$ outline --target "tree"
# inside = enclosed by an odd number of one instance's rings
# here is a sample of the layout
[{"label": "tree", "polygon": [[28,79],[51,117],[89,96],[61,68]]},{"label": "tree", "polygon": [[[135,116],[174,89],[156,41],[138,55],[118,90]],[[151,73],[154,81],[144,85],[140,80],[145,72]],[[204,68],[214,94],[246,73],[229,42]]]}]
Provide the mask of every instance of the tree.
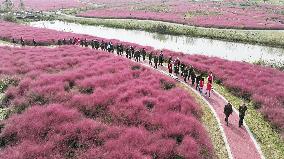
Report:
[{"label": "tree", "polygon": [[25,6],[23,0],[20,0],[19,8],[22,12],[23,11],[25,10]]},{"label": "tree", "polygon": [[3,10],[4,12],[8,12],[12,11],[13,7],[13,4],[11,0],[5,0],[3,3]]}]

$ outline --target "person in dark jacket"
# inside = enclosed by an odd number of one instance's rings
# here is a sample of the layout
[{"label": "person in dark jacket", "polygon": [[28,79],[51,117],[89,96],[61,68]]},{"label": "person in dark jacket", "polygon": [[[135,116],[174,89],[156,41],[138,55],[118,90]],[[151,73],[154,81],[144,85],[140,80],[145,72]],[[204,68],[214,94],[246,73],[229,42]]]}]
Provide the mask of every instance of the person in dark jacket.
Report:
[{"label": "person in dark jacket", "polygon": [[103,50],[104,52],[105,48],[105,43],[102,39],[102,41],[100,45],[101,50]]},{"label": "person in dark jacket", "polygon": [[145,61],[146,57],[146,52],[144,47],[141,51],[141,53],[143,61]]},{"label": "person in dark jacket", "polygon": [[138,49],[136,52],[135,50],[134,57],[136,62],[139,62],[140,52]]},{"label": "person in dark jacket", "polygon": [[181,76],[184,77],[184,73],[185,65],[184,63],[181,63],[180,68],[181,72]]},{"label": "person in dark jacket", "polygon": [[33,40],[32,43],[33,41],[33,46],[37,46],[37,44],[34,38]]},{"label": "person in dark jacket", "polygon": [[130,56],[131,52],[129,47],[127,47],[126,50],[126,58],[132,59],[131,58],[131,54]]},{"label": "person in dark jacket", "polygon": [[91,46],[93,50],[95,48],[95,44],[93,39],[91,42]]},{"label": "person in dark jacket", "polygon": [[153,52],[150,52],[149,57],[149,64],[152,65],[152,62]]},{"label": "person in dark jacket", "polygon": [[[73,44],[73,40],[74,39],[70,38],[68,44],[71,45]],[[73,36],[73,38],[74,38],[74,37]]]},{"label": "person in dark jacket", "polygon": [[159,57],[159,66],[163,66],[163,57],[164,59],[163,55],[163,51],[161,51]]},{"label": "person in dark jacket", "polygon": [[200,74],[200,75],[196,77],[196,90],[200,91],[199,85],[200,81],[202,78],[202,74]]},{"label": "person in dark jacket", "polygon": [[224,113],[226,117],[225,116],[225,121],[227,125],[227,127],[229,122],[228,119],[229,117],[233,112],[232,106],[230,102],[226,105],[225,105],[224,109]]},{"label": "person in dark jacket", "polygon": [[13,37],[12,42],[14,44],[16,44],[16,41]]},{"label": "person in dark jacket", "polygon": [[120,55],[120,45],[118,44],[117,43],[116,50],[117,55]]},{"label": "person in dark jacket", "polygon": [[172,57],[169,57],[168,62],[167,60],[168,64],[172,62]]},{"label": "person in dark jacket", "polygon": [[22,37],[21,37],[20,41],[22,46],[25,46],[25,42]]},{"label": "person in dark jacket", "polygon": [[179,74],[179,70],[180,62],[178,58],[177,58],[174,63],[174,72],[176,75],[177,77]]},{"label": "person in dark jacket", "polygon": [[156,65],[153,67],[157,69],[158,67],[158,58],[156,54],[154,57],[154,64]]},{"label": "person in dark jacket", "polygon": [[130,49],[131,53],[131,57],[134,57],[135,50],[133,46],[131,46]]},{"label": "person in dark jacket", "polygon": [[120,43],[119,53],[122,57],[124,50],[124,46],[121,44]]},{"label": "person in dark jacket", "polygon": [[136,51],[138,60],[140,63],[141,57],[141,51],[139,50]]},{"label": "person in dark jacket", "polygon": [[89,43],[86,38],[84,41],[84,46],[87,47],[88,47]]},{"label": "person in dark jacket", "polygon": [[84,45],[84,40],[82,39],[80,39],[80,46],[83,47]]},{"label": "person in dark jacket", "polygon": [[95,40],[94,42],[96,50],[97,49],[98,50],[100,46],[100,45],[99,41]]},{"label": "person in dark jacket", "polygon": [[243,122],[245,115],[245,114],[247,110],[247,107],[244,102],[239,108],[239,126],[240,128],[243,124]]},{"label": "person in dark jacket", "polygon": [[191,75],[190,74],[191,77],[192,85],[193,87],[196,79],[196,75],[194,70],[192,70]]},{"label": "person in dark jacket", "polygon": [[62,45],[62,41],[59,39],[57,43],[60,47]]},{"label": "person in dark jacket", "polygon": [[105,52],[106,51],[108,51],[107,47],[108,47],[109,42],[105,42],[104,45]]},{"label": "person in dark jacket", "polygon": [[188,70],[188,81],[190,79],[193,71],[194,70],[192,66],[190,66]]},{"label": "person in dark jacket", "polygon": [[65,45],[67,44],[67,43],[66,39],[64,38],[62,42],[64,46]]},{"label": "person in dark jacket", "polygon": [[185,69],[183,71],[184,82],[186,82],[188,75],[188,73],[189,67],[185,67]]}]

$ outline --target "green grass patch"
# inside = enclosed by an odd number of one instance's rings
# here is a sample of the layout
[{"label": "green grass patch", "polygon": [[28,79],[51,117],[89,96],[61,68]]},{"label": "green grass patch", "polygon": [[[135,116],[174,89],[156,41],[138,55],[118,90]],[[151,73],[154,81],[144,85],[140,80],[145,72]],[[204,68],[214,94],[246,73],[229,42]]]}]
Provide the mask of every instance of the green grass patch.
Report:
[{"label": "green grass patch", "polygon": [[201,16],[212,16],[221,15],[221,13],[216,11],[211,11],[201,10],[198,10],[194,11],[189,11],[185,14],[185,18],[191,18]]},{"label": "green grass patch", "polygon": [[170,12],[170,10],[168,6],[164,4],[160,4],[158,5],[152,4],[154,5],[149,5],[135,6],[130,8],[130,10],[137,11],[142,11],[155,12],[159,12],[166,13]]},{"label": "green grass patch", "polygon": [[221,134],[221,130],[219,128],[218,123],[213,113],[209,107],[201,98],[201,97],[196,94],[190,89],[186,87],[182,84],[178,84],[178,87],[180,87],[184,89],[195,99],[199,106],[201,106],[203,112],[201,120],[206,129],[208,133],[210,138],[211,138],[214,150],[216,156],[214,157],[222,159],[229,158],[228,155],[228,153],[226,149],[225,143]]},{"label": "green grass patch", "polygon": [[[282,137],[277,133],[277,131],[272,128],[270,124],[266,121],[261,113],[254,109],[253,102],[248,102],[247,100],[248,110],[245,119],[245,121],[253,134],[257,141],[260,145],[265,158],[270,159],[283,159],[284,157],[284,140],[280,138]],[[242,103],[242,99],[239,98],[231,94],[228,89],[227,89],[220,85],[216,84],[214,84],[214,89],[224,96],[227,100],[231,102],[233,106],[237,109]]]}]

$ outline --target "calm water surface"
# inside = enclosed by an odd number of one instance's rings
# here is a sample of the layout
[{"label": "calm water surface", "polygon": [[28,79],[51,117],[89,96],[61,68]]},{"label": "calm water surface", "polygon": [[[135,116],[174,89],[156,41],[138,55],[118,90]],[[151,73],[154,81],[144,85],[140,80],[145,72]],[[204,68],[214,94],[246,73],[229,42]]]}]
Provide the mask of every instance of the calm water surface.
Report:
[{"label": "calm water surface", "polygon": [[104,38],[113,39],[117,39],[122,41],[136,43],[142,45],[155,47],[153,48],[158,49],[168,49],[174,51],[183,52],[187,54],[198,54],[210,56],[214,56],[224,58],[230,60],[252,62],[256,61],[260,59],[271,62],[275,63],[284,62],[284,49],[264,46],[255,45],[238,43],[232,42],[228,42],[217,40],[184,36],[179,36],[167,35],[155,33],[151,33],[143,31],[129,30],[112,28],[97,26],[83,25],[74,23],[70,23],[59,21],[40,21],[30,23],[31,26],[42,28],[46,28],[61,31],[90,35]]}]

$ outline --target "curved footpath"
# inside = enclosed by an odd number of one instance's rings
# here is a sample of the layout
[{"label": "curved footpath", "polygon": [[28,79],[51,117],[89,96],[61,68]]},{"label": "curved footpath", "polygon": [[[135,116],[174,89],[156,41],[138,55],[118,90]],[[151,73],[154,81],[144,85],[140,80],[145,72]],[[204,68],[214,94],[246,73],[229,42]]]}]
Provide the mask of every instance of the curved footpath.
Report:
[{"label": "curved footpath", "polygon": [[[229,126],[226,126],[225,120],[225,116],[223,113],[224,106],[229,102],[216,91],[212,91],[211,98],[206,97],[202,96],[188,83],[183,82],[183,78],[180,76],[178,77],[174,75],[168,73],[168,70],[164,62],[164,66],[158,66],[158,69],[154,69],[153,67],[148,64],[148,60],[138,62],[147,67],[160,72],[161,73],[171,77],[172,78],[183,84],[189,88],[195,93],[202,97],[202,98],[208,105],[214,114],[217,120],[223,137],[225,142],[227,151],[228,151],[228,155],[230,159],[265,159],[260,148],[245,122],[244,123],[244,127],[240,128],[238,126],[238,122],[239,118],[238,116],[238,112],[235,108],[233,114],[229,118]],[[12,46],[9,44],[5,44],[1,43],[0,46]],[[16,45],[12,45],[15,47],[20,47],[22,46]],[[134,58],[131,59],[134,61]],[[122,57],[126,58],[125,56]]]}]

